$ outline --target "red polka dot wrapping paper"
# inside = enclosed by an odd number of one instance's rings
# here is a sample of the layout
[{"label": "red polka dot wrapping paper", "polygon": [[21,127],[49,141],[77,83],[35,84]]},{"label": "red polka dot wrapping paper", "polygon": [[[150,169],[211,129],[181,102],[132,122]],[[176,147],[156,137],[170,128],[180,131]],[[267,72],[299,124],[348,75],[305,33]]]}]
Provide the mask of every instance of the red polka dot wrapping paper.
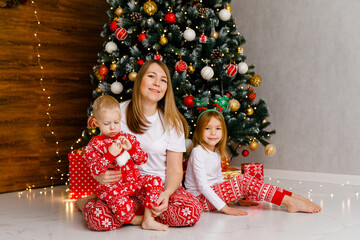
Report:
[{"label": "red polka dot wrapping paper", "polygon": [[83,153],[68,153],[69,163],[70,197],[70,199],[76,199],[80,198],[85,197],[95,192],[95,188],[97,184],[97,182],[91,175],[90,171],[84,158],[85,154]]}]

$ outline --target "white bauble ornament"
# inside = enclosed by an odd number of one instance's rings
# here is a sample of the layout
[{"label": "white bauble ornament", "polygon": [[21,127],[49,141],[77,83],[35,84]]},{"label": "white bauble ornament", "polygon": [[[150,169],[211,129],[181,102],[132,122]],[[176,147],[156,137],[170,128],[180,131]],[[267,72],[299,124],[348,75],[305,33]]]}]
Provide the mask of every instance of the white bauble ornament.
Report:
[{"label": "white bauble ornament", "polygon": [[120,94],[123,90],[123,85],[119,82],[115,81],[115,82],[111,84],[111,92],[115,94]]},{"label": "white bauble ornament", "polygon": [[244,62],[240,62],[238,65],[238,73],[243,74],[245,74],[248,70],[248,65]]},{"label": "white bauble ornament", "polygon": [[116,43],[111,41],[107,43],[106,42],[105,49],[108,53],[111,53],[117,50],[118,48]]},{"label": "white bauble ornament", "polygon": [[219,16],[220,20],[224,21],[228,21],[231,17],[231,15],[230,11],[227,10],[227,9],[223,9],[219,12]]},{"label": "white bauble ornament", "polygon": [[186,30],[185,29],[183,36],[184,34],[184,39],[188,41],[192,41],[196,38],[196,34],[194,30],[190,28]]},{"label": "white bauble ornament", "polygon": [[193,146],[193,141],[190,139],[186,139],[185,141],[186,151],[189,151]]},{"label": "white bauble ornament", "polygon": [[206,67],[202,68],[201,72],[200,72],[202,77],[206,80],[210,80],[214,75],[214,72],[212,68],[208,66],[204,66]]}]

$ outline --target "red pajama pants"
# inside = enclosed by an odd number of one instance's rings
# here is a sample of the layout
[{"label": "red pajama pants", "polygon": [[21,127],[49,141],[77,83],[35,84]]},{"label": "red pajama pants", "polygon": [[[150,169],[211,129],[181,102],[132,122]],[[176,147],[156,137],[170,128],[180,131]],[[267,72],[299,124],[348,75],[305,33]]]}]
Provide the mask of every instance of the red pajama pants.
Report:
[{"label": "red pajama pants", "polygon": [[134,205],[133,201],[130,196],[144,195],[146,196],[144,200],[146,207],[151,209],[151,204],[154,204],[157,200],[160,194],[163,190],[163,184],[161,178],[157,176],[147,175],[140,175],[135,181],[129,182],[125,182],[117,183],[106,188],[100,191],[98,194],[99,197],[106,202],[116,218],[121,222],[126,223],[130,223],[135,216]]},{"label": "red pajama pants", "polygon": [[[245,197],[250,200],[265,201],[280,205],[285,195],[291,196],[292,193],[280,188],[273,185],[268,184],[261,181],[259,179],[248,174],[241,174],[230,180],[222,182],[218,184],[213,185],[212,188],[217,195],[226,203],[230,203]],[[216,209],[205,197],[206,196],[202,195],[197,196],[202,205],[203,211],[212,211]]]},{"label": "red pajama pants", "polygon": [[[179,187],[177,191],[172,194],[169,200],[168,209],[154,220],[169,226],[193,226],[199,219],[202,211],[202,207],[199,201],[192,195],[186,191],[183,187]],[[113,214],[106,203],[99,199],[90,199],[85,205],[83,211],[83,215],[89,229],[96,231],[105,231],[120,228],[124,223],[119,221]],[[146,197],[145,193],[130,197],[133,201],[136,214],[142,214],[144,204]]]}]

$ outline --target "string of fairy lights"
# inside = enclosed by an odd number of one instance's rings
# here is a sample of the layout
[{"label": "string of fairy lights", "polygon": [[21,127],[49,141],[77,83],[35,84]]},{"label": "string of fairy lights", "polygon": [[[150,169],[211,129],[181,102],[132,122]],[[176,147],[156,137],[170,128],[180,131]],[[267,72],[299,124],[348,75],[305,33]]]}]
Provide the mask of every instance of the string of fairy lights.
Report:
[{"label": "string of fairy lights", "polygon": [[[41,24],[38,13],[38,6],[34,0],[30,2],[34,10],[33,11],[37,26],[33,35],[36,41],[35,46],[35,52],[37,59],[37,63],[40,69],[41,75],[39,79],[39,83],[43,93],[46,97],[45,103],[47,106],[46,112],[47,118],[46,128],[55,141],[56,148],[55,152],[57,160],[55,167],[57,172],[60,176],[60,180],[63,181],[67,175],[64,171],[61,170],[58,166],[62,161],[59,153],[60,149],[59,144],[59,138],[53,130],[52,131],[51,125],[52,119],[50,111],[52,106],[51,103],[51,97],[46,89],[44,85],[45,77],[45,70],[42,64],[40,50],[41,46],[41,42],[39,36],[39,29]],[[51,188],[53,188],[54,183],[54,179],[58,177],[53,176],[50,177],[51,183]],[[32,185],[26,188],[26,190],[30,190],[36,186]],[[65,183],[67,186],[67,181]]]}]

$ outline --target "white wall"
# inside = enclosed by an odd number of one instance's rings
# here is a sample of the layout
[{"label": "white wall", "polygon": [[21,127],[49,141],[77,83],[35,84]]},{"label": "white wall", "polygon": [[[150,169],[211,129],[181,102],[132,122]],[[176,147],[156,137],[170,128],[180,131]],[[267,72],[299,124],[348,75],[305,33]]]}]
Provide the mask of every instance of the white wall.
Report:
[{"label": "white wall", "polygon": [[277,134],[272,137],[272,143],[277,146],[277,154],[270,158],[263,153],[263,147],[259,147],[258,151],[250,152],[249,158],[236,158],[230,164],[236,166],[243,162],[262,162],[265,168],[312,172],[334,173],[360,175],[360,72],[360,0],[233,0],[231,4],[238,29],[247,40],[244,49],[248,64],[254,64],[256,73],[262,76],[263,80],[261,86],[255,89],[257,96],[264,99],[268,104],[270,111],[270,128],[276,130]]}]

